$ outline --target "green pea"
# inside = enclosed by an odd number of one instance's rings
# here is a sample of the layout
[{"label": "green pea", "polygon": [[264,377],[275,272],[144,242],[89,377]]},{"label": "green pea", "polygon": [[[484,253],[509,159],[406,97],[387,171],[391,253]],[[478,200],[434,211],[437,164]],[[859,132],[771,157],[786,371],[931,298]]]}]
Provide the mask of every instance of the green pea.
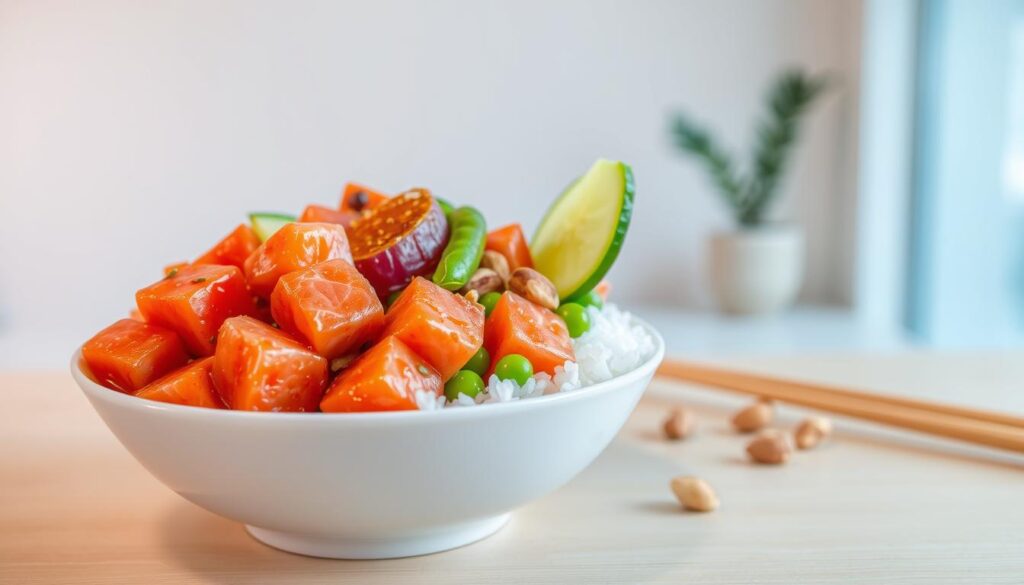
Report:
[{"label": "green pea", "polygon": [[480,376],[484,376],[490,365],[490,355],[486,348],[482,347],[478,349],[478,350],[462,368],[464,370],[468,370],[474,372]]},{"label": "green pea", "polygon": [[501,358],[497,363],[495,369],[495,374],[502,380],[514,380],[520,385],[524,385],[533,375],[533,368],[531,362],[523,356],[518,354],[510,354]]},{"label": "green pea", "polygon": [[458,372],[445,384],[444,391],[446,398],[450,401],[457,401],[459,394],[463,394],[471,398],[475,398],[485,387],[483,380],[476,372],[468,370],[462,370]]},{"label": "green pea", "polygon": [[602,297],[593,289],[581,297],[573,300],[573,303],[581,305],[585,307],[589,306],[593,306],[598,308],[602,308],[604,304]]},{"label": "green pea", "polygon": [[405,289],[394,291],[390,293],[386,299],[385,306],[386,309],[391,307],[394,303],[399,297],[404,290]]},{"label": "green pea", "polygon": [[448,290],[457,291],[465,285],[479,266],[484,250],[487,232],[485,219],[479,211],[471,207],[465,206],[456,209],[447,215],[450,229],[449,240],[443,252],[439,263],[432,277],[434,283]]},{"label": "green pea", "polygon": [[501,293],[495,292],[489,292],[480,297],[478,301],[485,308],[485,316],[489,316],[497,303],[501,297]]},{"label": "green pea", "polygon": [[571,337],[577,338],[590,329],[591,321],[585,307],[575,302],[561,304],[556,312],[564,321]]}]

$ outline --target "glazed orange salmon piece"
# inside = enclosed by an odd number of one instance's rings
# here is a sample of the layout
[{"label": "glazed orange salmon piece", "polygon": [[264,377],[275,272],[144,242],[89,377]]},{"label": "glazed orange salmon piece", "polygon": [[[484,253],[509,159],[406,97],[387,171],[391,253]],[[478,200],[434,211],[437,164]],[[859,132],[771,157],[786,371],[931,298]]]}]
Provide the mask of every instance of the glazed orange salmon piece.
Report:
[{"label": "glazed orange salmon piece", "polygon": [[384,326],[384,309],[372,286],[348,261],[337,259],[286,274],[280,278],[271,296],[271,309],[274,319],[281,329],[310,344],[317,353],[329,359],[333,359],[357,350],[365,343],[377,339]]},{"label": "glazed orange salmon piece", "polygon": [[330,260],[343,259],[352,262],[352,256],[344,227],[337,224],[318,222],[290,223],[283,226],[262,244],[246,259],[244,267],[246,279],[253,293],[264,298],[269,297],[279,278],[287,273]]},{"label": "glazed orange salmon piece", "polygon": [[297,221],[307,223],[312,222],[333,223],[341,225],[347,228],[363,214],[353,211],[340,211],[319,205],[312,204],[305,208]]},{"label": "glazed orange salmon piece", "polygon": [[444,289],[421,277],[417,277],[405,289],[387,312],[384,336],[393,335],[401,340],[436,369],[445,382],[463,367],[482,345],[484,333],[484,310],[482,306]]},{"label": "glazed orange salmon piece", "polygon": [[524,234],[519,223],[515,223],[494,230],[488,233],[486,237],[485,249],[501,253],[509,263],[509,268],[513,271],[520,267],[533,268],[532,257]]},{"label": "glazed orange salmon piece", "polygon": [[213,356],[196,361],[178,370],[164,376],[147,385],[136,393],[137,397],[174,404],[221,409],[224,405],[214,386],[212,379],[212,368]]},{"label": "glazed orange salmon piece", "polygon": [[245,260],[260,246],[260,240],[250,226],[241,223],[239,226],[210,249],[195,260],[192,264],[207,264],[228,265],[243,268]]},{"label": "glazed orange salmon piece", "polygon": [[228,407],[237,410],[291,412],[309,412],[317,410],[328,376],[328,364],[326,359],[314,353],[293,338],[269,325],[247,316],[240,316],[226,320],[220,330],[212,366],[214,383],[221,398]]},{"label": "glazed orange salmon piece", "polygon": [[254,311],[254,304],[241,272],[237,267],[217,265],[194,265],[178,269],[175,274],[138,291],[136,297],[138,308],[146,322],[176,331],[192,355],[205,356],[213,354],[218,329],[225,319],[238,315],[251,315]]},{"label": "glazed orange salmon piece", "polygon": [[169,329],[134,319],[122,319],[98,333],[84,344],[81,351],[84,360],[94,379],[102,385],[127,393],[132,393],[167,373],[185,364],[189,358],[178,335]]},{"label": "glazed orange salmon piece", "polygon": [[373,209],[388,200],[388,196],[377,191],[356,183],[347,183],[343,190],[339,206],[339,210],[343,212],[355,212],[360,214]]},{"label": "glazed orange salmon piece", "polygon": [[416,398],[417,392],[426,392],[436,399],[444,391],[440,374],[397,337],[389,336],[367,351],[337,377],[331,385],[320,404],[322,412],[349,412],[414,410],[418,408]]},{"label": "glazed orange salmon piece", "polygon": [[492,361],[488,376],[493,373],[494,365],[503,357],[510,354],[518,354],[524,356],[532,363],[534,371],[554,374],[554,368],[575,359],[570,337],[563,321],[556,313],[534,304],[515,293],[505,291],[486,320],[484,344],[490,354]]},{"label": "glazed orange salmon piece", "polygon": [[167,277],[176,275],[178,271],[190,265],[188,262],[177,262],[165,266],[163,270],[163,275]]}]

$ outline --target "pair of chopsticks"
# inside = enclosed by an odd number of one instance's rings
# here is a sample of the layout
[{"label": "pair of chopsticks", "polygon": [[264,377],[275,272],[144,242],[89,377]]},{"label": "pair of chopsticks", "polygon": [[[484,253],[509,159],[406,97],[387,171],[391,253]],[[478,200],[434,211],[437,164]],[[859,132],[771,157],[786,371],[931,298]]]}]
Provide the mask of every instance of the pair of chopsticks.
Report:
[{"label": "pair of chopsticks", "polygon": [[1024,417],[1003,413],[920,400],[883,395],[862,391],[750,374],[681,361],[665,359],[657,371],[658,376],[685,382],[758,396],[787,403],[944,437],[1020,453],[1024,453]]}]

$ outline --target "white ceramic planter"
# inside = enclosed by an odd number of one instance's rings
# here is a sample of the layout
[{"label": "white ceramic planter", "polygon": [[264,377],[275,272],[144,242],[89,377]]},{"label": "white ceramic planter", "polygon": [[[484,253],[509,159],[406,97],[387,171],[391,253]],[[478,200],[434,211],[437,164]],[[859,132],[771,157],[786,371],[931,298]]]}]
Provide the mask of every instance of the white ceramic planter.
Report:
[{"label": "white ceramic planter", "polygon": [[803,279],[804,247],[803,233],[798,227],[791,225],[771,225],[756,228],[716,233],[710,238],[709,259],[711,279],[716,300],[722,310],[729,313],[749,315],[762,315],[774,313],[793,304]]},{"label": "white ceramic planter", "polygon": [[143,466],[168,487],[203,508],[242,523],[255,538],[277,548],[307,555],[338,558],[385,558],[425,554],[461,546],[491,535],[505,524],[511,511],[562,486],[590,464],[614,437],[635,406],[664,355],[664,342],[649,325],[642,324],[656,340],[656,354],[634,371],[589,388],[515,402],[423,412],[394,412],[346,414],[246,412],[185,407],[135,398],[97,385],[84,372],[77,352],[71,366],[73,376],[105,423]]}]

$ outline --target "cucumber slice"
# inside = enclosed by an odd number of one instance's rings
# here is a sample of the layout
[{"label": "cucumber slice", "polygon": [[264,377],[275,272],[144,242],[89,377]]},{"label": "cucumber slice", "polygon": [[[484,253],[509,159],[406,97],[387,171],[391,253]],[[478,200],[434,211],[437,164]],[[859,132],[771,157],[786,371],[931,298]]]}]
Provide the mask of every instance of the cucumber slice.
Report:
[{"label": "cucumber slice", "polygon": [[265,241],[279,229],[287,223],[291,223],[296,221],[296,217],[287,214],[264,212],[258,212],[249,214],[252,227],[261,242]]},{"label": "cucumber slice", "polygon": [[536,268],[554,283],[563,302],[571,301],[586,294],[598,284],[613,264],[624,241],[631,218],[635,189],[632,169],[625,163],[600,159],[596,162],[585,175],[570,185],[548,209],[530,244],[531,253]]}]

